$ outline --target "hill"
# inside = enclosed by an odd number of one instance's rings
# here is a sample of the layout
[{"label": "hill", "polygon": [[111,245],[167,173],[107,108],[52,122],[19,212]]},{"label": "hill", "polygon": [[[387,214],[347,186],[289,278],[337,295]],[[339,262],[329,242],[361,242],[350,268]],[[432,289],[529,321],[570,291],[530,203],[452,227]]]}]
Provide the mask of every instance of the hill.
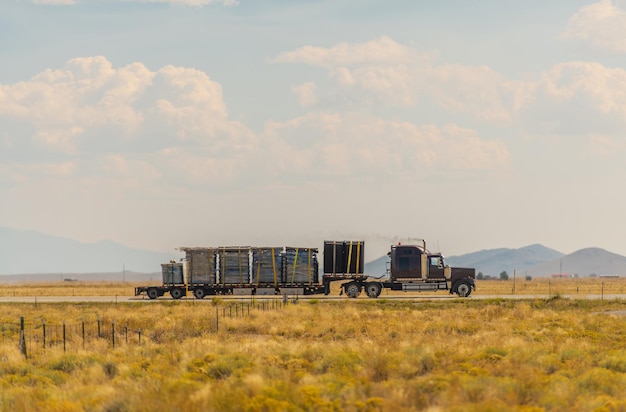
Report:
[{"label": "hill", "polygon": [[539,244],[535,244],[516,249],[501,248],[485,250],[458,256],[451,256],[446,259],[446,263],[451,266],[462,267],[472,267],[476,268],[477,273],[481,271],[484,275],[497,277],[503,270],[510,274],[514,271],[520,272],[544,263],[560,259],[564,254]]},{"label": "hill", "polygon": [[571,254],[537,265],[526,270],[524,274],[535,277],[548,276],[560,273],[585,277],[592,275],[626,275],[626,257],[608,251],[600,248],[593,247],[579,250]]},{"label": "hill", "polygon": [[122,273],[124,269],[127,271],[151,273],[160,271],[160,264],[174,258],[179,259],[178,253],[165,253],[148,251],[126,247],[118,243],[106,240],[94,243],[85,243],[32,231],[24,231],[5,228],[0,228],[0,275],[59,273]]}]

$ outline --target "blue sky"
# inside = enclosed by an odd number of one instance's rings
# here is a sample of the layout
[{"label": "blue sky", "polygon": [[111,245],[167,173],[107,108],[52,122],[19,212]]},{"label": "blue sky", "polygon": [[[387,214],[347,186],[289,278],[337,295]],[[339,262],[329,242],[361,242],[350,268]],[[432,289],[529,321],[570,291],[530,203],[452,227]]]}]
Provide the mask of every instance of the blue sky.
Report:
[{"label": "blue sky", "polygon": [[372,247],[372,259],[392,242],[422,237],[449,255],[496,247],[520,247],[537,242],[567,253],[592,245],[626,255],[626,239],[618,230],[626,203],[621,187],[626,170],[622,160],[626,151],[626,1],[386,1],[34,0],[7,0],[0,8],[0,226],[40,231],[87,242],[109,239],[134,247],[166,251],[182,245],[285,244],[320,246],[323,239],[365,239]]}]

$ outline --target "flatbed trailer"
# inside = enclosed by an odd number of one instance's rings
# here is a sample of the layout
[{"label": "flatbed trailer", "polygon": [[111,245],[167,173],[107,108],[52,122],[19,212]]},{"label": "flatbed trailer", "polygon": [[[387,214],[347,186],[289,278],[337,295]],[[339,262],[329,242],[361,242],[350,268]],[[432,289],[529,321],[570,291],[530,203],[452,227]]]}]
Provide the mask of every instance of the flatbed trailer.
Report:
[{"label": "flatbed trailer", "polygon": [[364,241],[325,241],[324,246],[324,272],[320,279],[318,272],[317,249],[288,247],[280,248],[226,247],[213,248],[193,247],[181,247],[186,254],[186,271],[181,263],[172,262],[162,265],[163,281],[162,286],[142,286],[135,288],[135,296],[146,294],[152,300],[169,293],[173,299],[180,299],[189,293],[198,299],[213,295],[303,295],[330,294],[332,282],[342,282],[341,291],[351,298],[357,298],[363,291],[371,298],[377,298],[384,289],[409,292],[444,291],[466,298],[476,289],[474,268],[452,268],[445,265],[443,254],[428,252],[425,241],[420,245],[393,245],[388,255],[390,259],[385,279],[371,278],[363,273],[364,265],[363,253]]}]

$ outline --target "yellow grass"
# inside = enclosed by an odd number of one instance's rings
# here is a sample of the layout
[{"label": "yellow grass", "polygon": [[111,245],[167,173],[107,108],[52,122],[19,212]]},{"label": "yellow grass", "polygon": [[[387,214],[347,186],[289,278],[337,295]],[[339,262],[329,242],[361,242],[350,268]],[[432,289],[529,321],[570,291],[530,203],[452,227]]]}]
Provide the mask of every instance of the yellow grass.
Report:
[{"label": "yellow grass", "polygon": [[219,332],[209,332],[206,326],[219,310],[229,303],[225,300],[118,304],[0,304],[0,323],[15,322],[23,315],[29,324],[44,317],[49,325],[101,317],[143,328],[143,342],[120,342],[114,349],[104,338],[88,344],[85,350],[74,344],[65,354],[59,346],[36,352],[32,358],[23,359],[15,341],[0,341],[0,410],[22,411],[39,410],[77,411],[86,410],[279,411],[320,410],[374,411],[453,410],[463,411],[540,410],[578,411],[626,409],[626,318],[617,314],[626,309],[625,301],[573,300],[558,297],[517,301],[457,299],[446,301],[401,302],[382,300],[300,301],[281,310],[252,311],[250,317],[220,320]]}]

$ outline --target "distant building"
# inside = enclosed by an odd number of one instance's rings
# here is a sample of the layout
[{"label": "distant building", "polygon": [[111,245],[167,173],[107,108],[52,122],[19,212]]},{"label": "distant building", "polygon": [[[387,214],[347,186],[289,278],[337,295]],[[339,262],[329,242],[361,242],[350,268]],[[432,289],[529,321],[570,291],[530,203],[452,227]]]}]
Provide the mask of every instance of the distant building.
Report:
[{"label": "distant building", "polygon": [[571,274],[564,273],[561,273],[557,274],[551,274],[550,277],[553,278],[568,278],[572,277]]}]

